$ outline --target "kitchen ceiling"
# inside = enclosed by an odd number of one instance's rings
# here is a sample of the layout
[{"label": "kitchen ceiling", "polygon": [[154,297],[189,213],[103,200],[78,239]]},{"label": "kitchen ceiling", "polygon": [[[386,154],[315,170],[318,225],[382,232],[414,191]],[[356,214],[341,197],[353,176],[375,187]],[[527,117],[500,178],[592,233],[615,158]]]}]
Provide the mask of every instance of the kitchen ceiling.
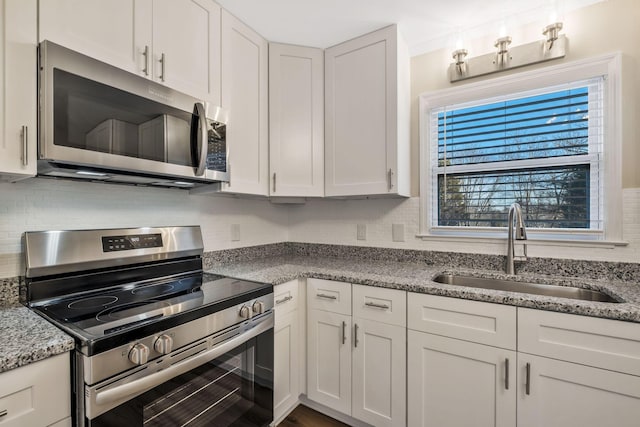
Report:
[{"label": "kitchen ceiling", "polygon": [[501,26],[509,27],[536,22],[550,23],[555,14],[561,21],[564,13],[604,0],[405,0],[217,0],[221,5],[270,41],[325,48],[393,23],[397,23],[408,44],[412,56],[446,47],[454,47],[458,38],[471,39],[491,34],[497,35]]}]

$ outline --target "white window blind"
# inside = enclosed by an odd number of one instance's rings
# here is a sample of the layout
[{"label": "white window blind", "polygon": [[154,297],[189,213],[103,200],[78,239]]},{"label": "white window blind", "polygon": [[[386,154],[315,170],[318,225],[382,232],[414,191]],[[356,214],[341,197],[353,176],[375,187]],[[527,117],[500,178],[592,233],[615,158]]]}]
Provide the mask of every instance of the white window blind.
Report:
[{"label": "white window blind", "polygon": [[506,227],[509,204],[520,202],[528,228],[598,231],[603,229],[603,179],[602,172],[603,130],[603,76],[589,80],[471,103],[453,105],[432,109],[430,113],[431,189],[432,228],[443,227]]}]

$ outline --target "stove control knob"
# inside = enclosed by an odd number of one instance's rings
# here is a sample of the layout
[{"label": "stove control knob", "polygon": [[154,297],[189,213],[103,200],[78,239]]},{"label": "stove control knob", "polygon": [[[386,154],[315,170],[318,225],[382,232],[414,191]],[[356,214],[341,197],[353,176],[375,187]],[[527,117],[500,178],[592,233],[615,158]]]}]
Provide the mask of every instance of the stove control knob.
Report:
[{"label": "stove control knob", "polygon": [[252,307],[253,312],[257,314],[262,314],[264,311],[264,303],[260,301],[255,301]]},{"label": "stove control knob", "polygon": [[239,314],[240,316],[241,317],[245,319],[250,319],[252,316],[252,311],[248,306],[244,305],[240,308]]},{"label": "stove control knob", "polygon": [[173,340],[171,336],[163,334],[156,339],[154,343],[154,349],[159,353],[164,355],[170,353],[173,348]]},{"label": "stove control knob", "polygon": [[131,362],[137,365],[142,365],[147,363],[149,354],[149,349],[145,344],[139,343],[133,346],[130,351],[128,357]]}]

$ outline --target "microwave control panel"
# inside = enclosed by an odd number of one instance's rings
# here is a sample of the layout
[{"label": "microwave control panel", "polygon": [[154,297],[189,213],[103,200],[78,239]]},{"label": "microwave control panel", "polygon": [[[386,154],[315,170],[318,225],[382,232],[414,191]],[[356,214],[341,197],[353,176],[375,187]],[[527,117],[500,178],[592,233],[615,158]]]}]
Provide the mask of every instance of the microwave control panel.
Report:
[{"label": "microwave control panel", "polygon": [[163,247],[162,234],[144,234],[142,235],[105,236],[102,237],[103,252],[108,252],[128,250]]}]

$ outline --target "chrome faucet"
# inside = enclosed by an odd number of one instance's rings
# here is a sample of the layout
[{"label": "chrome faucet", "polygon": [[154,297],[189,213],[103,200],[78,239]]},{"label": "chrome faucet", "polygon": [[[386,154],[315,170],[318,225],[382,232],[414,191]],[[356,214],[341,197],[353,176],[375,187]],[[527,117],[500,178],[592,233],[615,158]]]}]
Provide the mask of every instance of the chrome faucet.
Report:
[{"label": "chrome faucet", "polygon": [[[521,206],[517,203],[512,203],[508,212],[508,237],[507,254],[505,268],[505,272],[510,275],[514,275],[515,273],[514,261],[516,258],[515,254],[514,239],[517,240],[527,240],[525,225],[522,215]],[[526,261],[527,257],[527,253],[526,244],[524,244],[524,256],[520,257],[517,257],[519,261]]]}]

